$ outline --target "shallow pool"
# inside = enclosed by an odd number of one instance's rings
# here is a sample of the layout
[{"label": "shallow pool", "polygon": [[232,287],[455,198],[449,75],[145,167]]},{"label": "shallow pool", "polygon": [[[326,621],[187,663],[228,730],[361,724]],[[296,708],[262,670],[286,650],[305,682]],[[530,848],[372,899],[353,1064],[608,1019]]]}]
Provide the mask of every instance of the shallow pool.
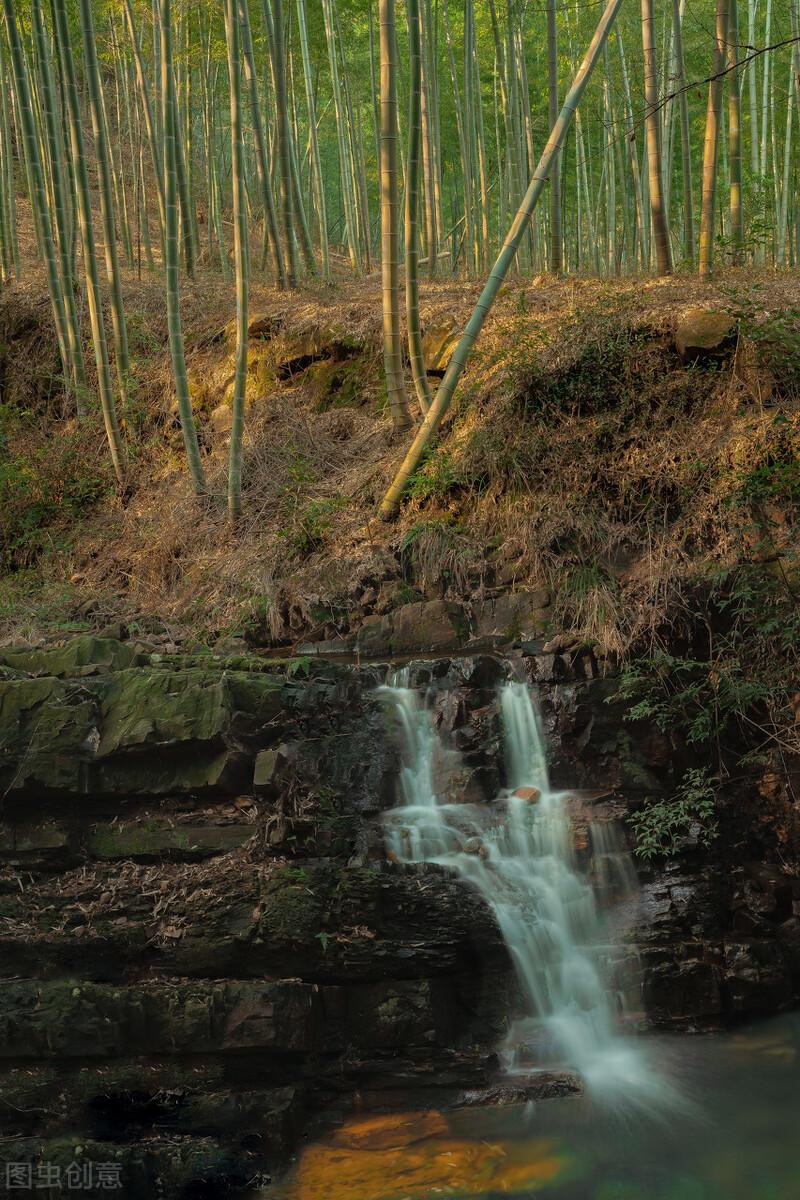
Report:
[{"label": "shallow pool", "polygon": [[727,1034],[652,1040],[648,1049],[677,1088],[681,1102],[647,1112],[610,1109],[585,1097],[545,1101],[536,1106],[359,1116],[300,1152],[295,1166],[279,1186],[262,1194],[286,1200],[431,1200],[449,1197],[477,1200],[532,1197],[566,1200],[800,1200],[800,1013]]}]

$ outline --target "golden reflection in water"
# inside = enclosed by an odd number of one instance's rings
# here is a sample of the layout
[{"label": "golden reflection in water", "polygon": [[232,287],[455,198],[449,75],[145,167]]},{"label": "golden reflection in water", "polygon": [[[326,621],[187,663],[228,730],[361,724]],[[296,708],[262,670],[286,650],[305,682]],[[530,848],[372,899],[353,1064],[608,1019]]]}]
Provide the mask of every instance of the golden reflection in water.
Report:
[{"label": "golden reflection in water", "polygon": [[555,1179],[567,1165],[564,1156],[556,1153],[554,1140],[541,1138],[502,1142],[475,1141],[451,1136],[446,1118],[440,1112],[413,1112],[351,1120],[326,1139],[305,1149],[281,1194],[287,1200],[417,1200],[437,1196],[477,1197],[487,1192],[511,1193],[520,1188],[534,1189]]},{"label": "golden reflection in water", "polygon": [[732,1050],[754,1054],[767,1055],[781,1059],[787,1062],[793,1062],[796,1056],[796,1046],[791,1043],[789,1036],[780,1031],[764,1034],[747,1032],[733,1035],[730,1042]]}]

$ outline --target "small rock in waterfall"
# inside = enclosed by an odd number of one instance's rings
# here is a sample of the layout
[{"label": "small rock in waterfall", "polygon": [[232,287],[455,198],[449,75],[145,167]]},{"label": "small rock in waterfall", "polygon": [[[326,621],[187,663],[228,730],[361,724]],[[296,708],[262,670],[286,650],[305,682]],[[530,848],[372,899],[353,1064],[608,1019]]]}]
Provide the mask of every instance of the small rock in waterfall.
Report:
[{"label": "small rock in waterfall", "polygon": [[532,786],[520,786],[513,791],[512,795],[529,803],[534,803],[538,802],[541,796],[541,790]]},{"label": "small rock in waterfall", "polygon": [[462,848],[464,853],[469,854],[478,855],[483,858],[487,857],[488,852],[485,846],[479,837],[473,837],[465,841]]}]

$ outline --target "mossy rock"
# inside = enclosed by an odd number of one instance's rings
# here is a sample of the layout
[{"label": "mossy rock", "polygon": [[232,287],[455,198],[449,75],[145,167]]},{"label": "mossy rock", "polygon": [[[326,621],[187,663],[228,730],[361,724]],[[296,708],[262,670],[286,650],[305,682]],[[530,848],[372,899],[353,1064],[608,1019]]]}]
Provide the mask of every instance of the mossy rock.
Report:
[{"label": "mossy rock", "polygon": [[63,678],[113,672],[133,665],[138,660],[143,662],[143,656],[137,654],[131,644],[110,638],[97,637],[87,634],[72,639],[64,647],[14,648],[0,651],[0,664],[15,671],[35,676],[53,676]]},{"label": "mossy rock", "polygon": [[277,674],[222,671],[213,664],[182,670],[132,667],[94,678],[61,680],[51,676],[0,681],[0,785],[10,792],[53,791],[64,793],[170,794],[221,786],[238,761],[240,738],[258,731],[281,714],[293,687]]},{"label": "mossy rock", "polygon": [[174,1055],[268,1050],[307,1051],[317,1048],[322,998],[308,985],[298,981],[165,983],[120,986],[72,980],[44,981],[6,981],[0,991],[0,1059],[16,1058],[23,1046],[26,1057],[33,1059],[114,1058],[135,1055]]},{"label": "mossy rock", "polygon": [[91,857],[103,860],[131,860],[150,861],[163,859],[180,860],[199,860],[225,853],[245,843],[254,835],[255,829],[252,825],[202,826],[181,825],[173,827],[147,828],[137,823],[126,825],[107,825],[97,827],[89,833],[86,842],[86,849]]}]

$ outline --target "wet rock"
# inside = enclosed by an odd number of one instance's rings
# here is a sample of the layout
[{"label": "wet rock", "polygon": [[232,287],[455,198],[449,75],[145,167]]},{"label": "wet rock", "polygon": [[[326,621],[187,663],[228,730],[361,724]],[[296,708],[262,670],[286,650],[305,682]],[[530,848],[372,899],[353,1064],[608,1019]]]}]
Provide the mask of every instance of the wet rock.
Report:
[{"label": "wet rock", "polygon": [[527,1080],[506,1084],[499,1084],[484,1088],[467,1090],[457,1100],[454,1107],[502,1107],[574,1095],[582,1095],[583,1085],[578,1073],[566,1071],[545,1071],[538,1072]]},{"label": "wet rock", "polygon": [[726,942],[724,949],[724,986],[732,1014],[761,1014],[772,1013],[790,1007],[796,998],[796,990],[787,971],[782,948],[778,943],[764,939]]},{"label": "wet rock", "polygon": [[[717,1026],[723,1013],[723,1000],[720,987],[720,973],[715,964],[696,957],[678,957],[680,950],[672,946],[661,963],[651,963],[648,955],[644,955],[643,990],[643,1001],[648,1020],[652,1025],[697,1030]],[[696,946],[695,952],[703,955],[703,946]]]},{"label": "wet rock", "polygon": [[541,797],[541,793],[538,788],[529,786],[517,787],[513,792],[512,795],[528,803],[534,804],[538,802]]},{"label": "wet rock", "polygon": [[447,1121],[440,1113],[439,1112],[403,1113],[380,1115],[349,1122],[345,1127],[334,1132],[330,1139],[332,1144],[350,1149],[376,1151],[409,1146],[423,1139],[448,1133]]},{"label": "wet rock", "polygon": [[477,855],[484,858],[487,857],[487,850],[480,837],[472,837],[465,841],[462,848],[464,853],[473,855]]}]

